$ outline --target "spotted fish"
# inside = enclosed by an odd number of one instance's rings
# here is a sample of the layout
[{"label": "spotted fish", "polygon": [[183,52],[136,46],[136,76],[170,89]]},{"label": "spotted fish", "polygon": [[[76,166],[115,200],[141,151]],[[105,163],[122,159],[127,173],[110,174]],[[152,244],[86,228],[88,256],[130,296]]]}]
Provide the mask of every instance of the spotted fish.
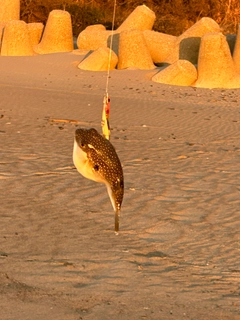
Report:
[{"label": "spotted fish", "polygon": [[124,193],[124,182],[122,166],[117,154],[113,145],[93,128],[89,129],[77,129],[75,132],[75,136],[73,154],[73,162],[79,173],[83,175],[84,177],[94,181],[104,183],[107,188],[108,194],[115,212],[115,232],[119,232],[119,215]]}]

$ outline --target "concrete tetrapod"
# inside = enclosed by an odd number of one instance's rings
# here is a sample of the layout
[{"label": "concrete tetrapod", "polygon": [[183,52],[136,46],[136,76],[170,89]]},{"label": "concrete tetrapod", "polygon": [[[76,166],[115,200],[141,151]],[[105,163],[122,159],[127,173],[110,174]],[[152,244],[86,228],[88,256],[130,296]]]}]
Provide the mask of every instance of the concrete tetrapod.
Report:
[{"label": "concrete tetrapod", "polygon": [[30,56],[34,55],[34,53],[30,39],[28,30],[27,25],[24,21],[17,20],[13,20],[6,23],[3,34],[3,38],[1,48],[1,55],[4,56]]},{"label": "concrete tetrapod", "polygon": [[220,33],[208,33],[202,37],[198,61],[198,79],[195,84],[196,87],[213,88],[236,88],[240,87],[239,79],[237,78],[235,73],[233,61],[229,47],[229,46],[224,35]]},{"label": "concrete tetrapod", "polygon": [[88,50],[95,50],[101,47],[107,47],[108,45],[108,40],[111,35],[111,31],[109,30],[100,30],[93,28],[94,29],[89,28],[85,28],[78,36],[77,41],[77,46],[79,49]]},{"label": "concrete tetrapod", "polygon": [[116,32],[121,32],[125,30],[135,29],[144,30],[151,30],[156,19],[156,16],[154,12],[145,5],[140,5],[135,8],[119,27]]},{"label": "concrete tetrapod", "polygon": [[187,60],[179,60],[165,68],[156,74],[152,77],[152,81],[166,84],[184,86],[190,86],[194,84],[197,79],[197,71],[195,67],[192,63]]},{"label": "concrete tetrapod", "polygon": [[6,22],[12,20],[19,20],[20,18],[20,0],[1,0],[0,9],[0,22]]},{"label": "concrete tetrapod", "polygon": [[3,34],[4,26],[5,28],[5,23],[1,23],[0,21],[0,49],[1,47],[1,43]]},{"label": "concrete tetrapod", "polygon": [[[114,69],[116,66],[118,62],[118,58],[116,54],[113,51],[106,47],[101,47],[94,51],[89,55],[82,61],[80,63],[78,66],[79,69],[95,71],[104,71],[108,70],[108,65],[110,69],[110,70]],[[110,66],[109,63],[109,56],[111,53]]]},{"label": "concrete tetrapod", "polygon": [[150,53],[143,35],[143,32],[139,30],[127,30],[120,33],[119,46],[118,59],[119,57],[118,69],[123,69],[131,67],[141,69],[154,69],[155,67],[152,60]]},{"label": "concrete tetrapod", "polygon": [[57,52],[68,52],[73,50],[73,37],[72,30],[71,15],[67,11],[59,10],[54,10],[50,12],[45,29],[44,30],[41,42],[34,47],[34,51],[39,54],[45,54]]},{"label": "concrete tetrapod", "polygon": [[173,48],[172,53],[167,58],[165,62],[172,63],[179,59],[187,60],[193,63],[193,64],[197,64],[201,38],[205,34],[211,32],[220,32],[220,28],[218,24],[212,19],[207,17],[204,17],[198,21],[191,27],[188,29],[181,35],[177,39],[175,48]]},{"label": "concrete tetrapod", "polygon": [[176,43],[177,37],[170,35],[151,30],[144,30],[143,33],[147,46],[150,52],[151,57],[154,63],[161,63],[165,62],[176,46]]},{"label": "concrete tetrapod", "polygon": [[235,45],[233,53],[233,59],[235,71],[240,74],[240,23],[238,26],[237,36]]},{"label": "concrete tetrapod", "polygon": [[43,23],[28,23],[27,25],[29,33],[31,43],[33,47],[38,44],[39,44],[42,34],[44,27]]}]

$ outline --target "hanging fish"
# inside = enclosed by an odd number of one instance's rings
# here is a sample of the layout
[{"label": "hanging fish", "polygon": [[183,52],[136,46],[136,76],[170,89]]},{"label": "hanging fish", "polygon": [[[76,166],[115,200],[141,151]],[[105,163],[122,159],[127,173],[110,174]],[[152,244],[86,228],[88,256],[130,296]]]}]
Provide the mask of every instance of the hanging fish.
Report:
[{"label": "hanging fish", "polygon": [[114,147],[108,140],[101,135],[93,128],[89,129],[77,129],[75,132],[75,136],[73,154],[73,161],[79,173],[83,175],[84,177],[94,181],[104,183],[107,188],[108,194],[115,212],[115,232],[119,232],[119,216],[124,193],[124,180],[122,166]]}]

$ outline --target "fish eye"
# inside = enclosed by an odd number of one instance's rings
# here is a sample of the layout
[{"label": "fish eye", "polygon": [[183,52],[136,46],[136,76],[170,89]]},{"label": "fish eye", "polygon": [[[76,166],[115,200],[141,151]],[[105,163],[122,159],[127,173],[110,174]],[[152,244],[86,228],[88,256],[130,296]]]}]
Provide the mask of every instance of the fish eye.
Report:
[{"label": "fish eye", "polygon": [[97,171],[99,170],[99,165],[95,164],[97,165],[94,165],[94,170]]}]

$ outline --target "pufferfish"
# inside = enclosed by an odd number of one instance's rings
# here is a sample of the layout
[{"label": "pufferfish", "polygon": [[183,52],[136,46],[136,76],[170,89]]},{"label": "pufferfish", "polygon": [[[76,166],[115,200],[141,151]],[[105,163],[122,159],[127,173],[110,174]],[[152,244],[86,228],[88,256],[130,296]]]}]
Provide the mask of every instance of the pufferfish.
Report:
[{"label": "pufferfish", "polygon": [[115,212],[115,232],[119,232],[119,216],[124,193],[124,180],[122,166],[118,156],[113,145],[93,128],[89,129],[77,129],[75,132],[75,136],[73,152],[73,162],[79,173],[88,179],[105,184],[113,207]]}]

